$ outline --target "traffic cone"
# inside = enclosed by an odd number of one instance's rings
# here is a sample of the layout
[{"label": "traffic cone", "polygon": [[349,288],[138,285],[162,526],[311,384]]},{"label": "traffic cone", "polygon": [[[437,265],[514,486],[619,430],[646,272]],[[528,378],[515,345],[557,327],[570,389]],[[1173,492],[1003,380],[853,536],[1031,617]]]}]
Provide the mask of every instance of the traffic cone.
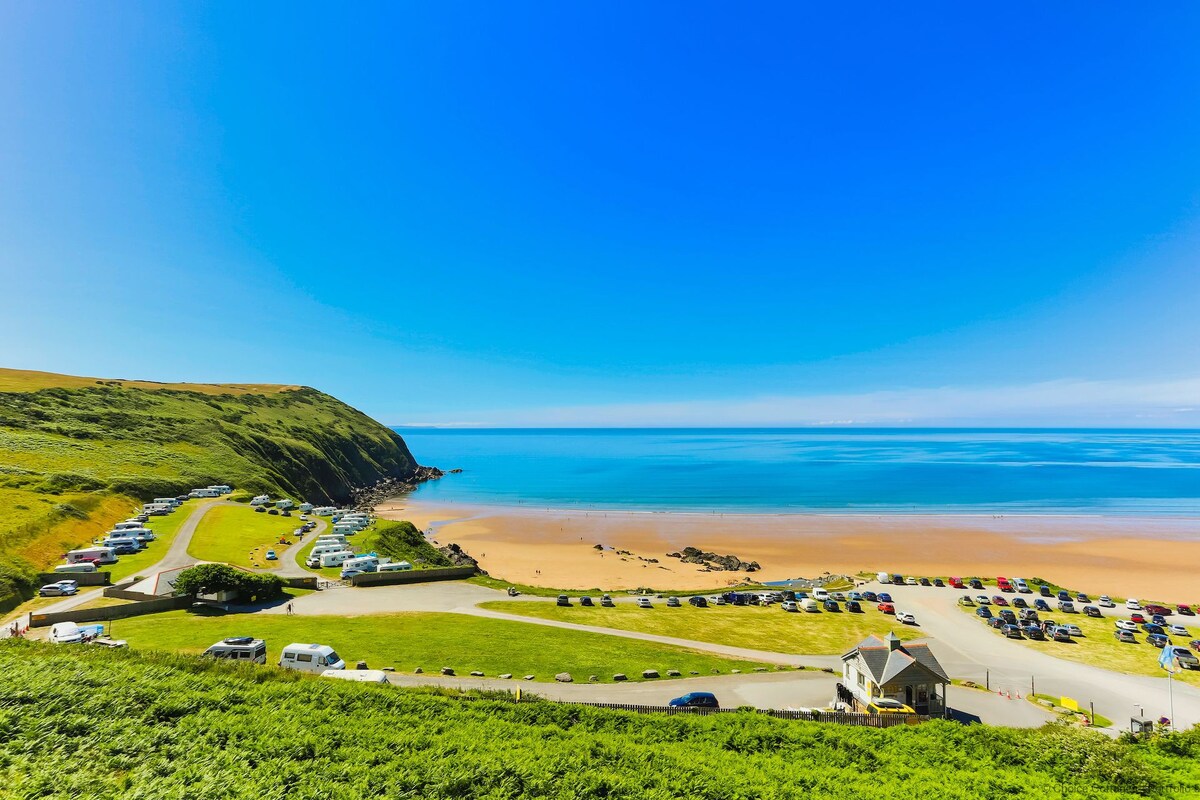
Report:
[{"label": "traffic cone", "polygon": [[1017,699],[1022,699],[1020,694],[1018,690],[1017,695]]}]

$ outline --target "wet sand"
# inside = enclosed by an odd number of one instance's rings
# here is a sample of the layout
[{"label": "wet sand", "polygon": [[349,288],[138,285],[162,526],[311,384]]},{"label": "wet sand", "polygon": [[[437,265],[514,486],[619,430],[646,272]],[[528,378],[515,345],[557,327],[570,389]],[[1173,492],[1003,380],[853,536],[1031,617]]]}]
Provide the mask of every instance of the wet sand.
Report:
[{"label": "wet sand", "polygon": [[[401,498],[379,505],[380,517],[410,520],[442,544],[456,542],[494,576],[517,583],[572,589],[713,589],[752,580],[770,581],[832,573],[887,571],[928,576],[970,575],[1039,577],[1089,593],[1200,604],[1200,518],[1175,519],[1089,516],[1034,516],[729,514],[552,509],[504,506],[434,505]],[[762,570],[756,573],[708,571],[666,556],[687,546],[760,563]]]}]

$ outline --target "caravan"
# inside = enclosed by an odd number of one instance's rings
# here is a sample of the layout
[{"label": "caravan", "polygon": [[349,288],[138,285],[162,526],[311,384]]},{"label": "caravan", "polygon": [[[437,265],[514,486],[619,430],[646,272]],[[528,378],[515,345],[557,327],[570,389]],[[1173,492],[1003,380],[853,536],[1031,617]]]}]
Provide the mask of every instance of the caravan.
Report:
[{"label": "caravan", "polygon": [[144,523],[135,519],[131,519],[122,522],[118,522],[113,525],[113,531],[136,530],[144,529]]},{"label": "caravan", "polygon": [[149,503],[144,506],[144,513],[151,516],[164,516],[169,514],[174,510],[174,506],[164,503]]},{"label": "caravan", "polygon": [[214,498],[220,496],[220,492],[218,490],[209,488],[197,488],[188,493],[188,497],[193,499],[206,498]]},{"label": "caravan", "polygon": [[176,497],[162,497],[153,499],[152,504],[163,504],[171,506],[173,508],[180,506],[183,503]]},{"label": "caravan", "polygon": [[251,499],[249,504],[252,506],[263,506],[269,504],[270,500],[269,495],[258,495]]},{"label": "caravan", "polygon": [[413,570],[413,565],[406,561],[399,561],[397,562],[389,562],[379,564],[377,571],[381,573],[387,572],[404,571]]},{"label": "caravan", "polygon": [[333,648],[325,645],[313,644],[293,643],[284,648],[280,656],[279,666],[290,669],[321,674],[329,670],[340,670],[345,669],[345,663]]},{"label": "caravan", "polygon": [[208,489],[216,490],[219,495],[224,495],[232,493],[232,487],[225,485],[209,485]]},{"label": "caravan", "polygon": [[86,563],[101,564],[108,564],[117,563],[118,558],[114,549],[106,546],[86,548],[69,551],[66,555],[67,563],[72,564]]},{"label": "caravan", "polygon": [[359,532],[359,528],[351,524],[340,523],[336,523],[333,527],[334,534],[339,534],[347,536],[353,536]]},{"label": "caravan", "polygon": [[319,566],[322,568],[335,567],[341,567],[346,560],[356,557],[351,550],[342,550],[338,551],[322,553],[319,557]]},{"label": "caravan", "polygon": [[345,560],[342,564],[341,578],[346,579],[358,574],[377,571],[379,564],[379,559],[375,556],[357,556]]},{"label": "caravan", "polygon": [[55,574],[62,573],[85,573],[96,572],[96,563],[89,561],[82,561],[82,562],[59,565],[54,567]]}]

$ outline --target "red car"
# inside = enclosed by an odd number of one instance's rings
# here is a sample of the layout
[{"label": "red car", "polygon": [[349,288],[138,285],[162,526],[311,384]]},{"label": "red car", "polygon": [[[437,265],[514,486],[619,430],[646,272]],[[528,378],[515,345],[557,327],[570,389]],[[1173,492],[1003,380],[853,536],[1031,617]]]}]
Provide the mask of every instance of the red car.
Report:
[{"label": "red car", "polygon": [[1009,604],[1006,598],[1002,596],[997,595],[992,597],[993,604],[999,606],[1008,606]]},{"label": "red car", "polygon": [[1001,576],[997,578],[997,585],[1000,590],[1004,592],[1009,592],[1013,591],[1012,585],[1006,577]]},{"label": "red car", "polygon": [[965,588],[964,583],[962,578],[958,577],[949,577],[949,583],[951,587],[961,589]]},{"label": "red car", "polygon": [[1155,604],[1147,604],[1144,610],[1153,615],[1158,615],[1167,616],[1173,614],[1172,610],[1164,606]]},{"label": "red car", "polygon": [[882,602],[877,605],[877,610],[883,613],[891,614],[895,614],[895,608],[893,603],[886,602]]},{"label": "red car", "polygon": [[1191,616],[1194,616],[1195,614],[1191,607],[1184,604],[1180,604],[1176,606],[1178,613]]},{"label": "red car", "polygon": [[1144,615],[1137,612],[1131,614],[1130,618],[1132,622],[1140,624],[1144,623],[1147,621]]}]

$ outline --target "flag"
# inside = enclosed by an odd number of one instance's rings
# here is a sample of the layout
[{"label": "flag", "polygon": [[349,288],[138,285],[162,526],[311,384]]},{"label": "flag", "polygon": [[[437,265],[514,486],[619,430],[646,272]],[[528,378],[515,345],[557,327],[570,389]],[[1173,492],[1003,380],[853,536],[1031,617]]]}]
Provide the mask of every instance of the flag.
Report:
[{"label": "flag", "polygon": [[1169,644],[1164,646],[1160,655],[1159,665],[1170,674],[1178,673],[1181,669],[1176,659],[1174,647]]}]

